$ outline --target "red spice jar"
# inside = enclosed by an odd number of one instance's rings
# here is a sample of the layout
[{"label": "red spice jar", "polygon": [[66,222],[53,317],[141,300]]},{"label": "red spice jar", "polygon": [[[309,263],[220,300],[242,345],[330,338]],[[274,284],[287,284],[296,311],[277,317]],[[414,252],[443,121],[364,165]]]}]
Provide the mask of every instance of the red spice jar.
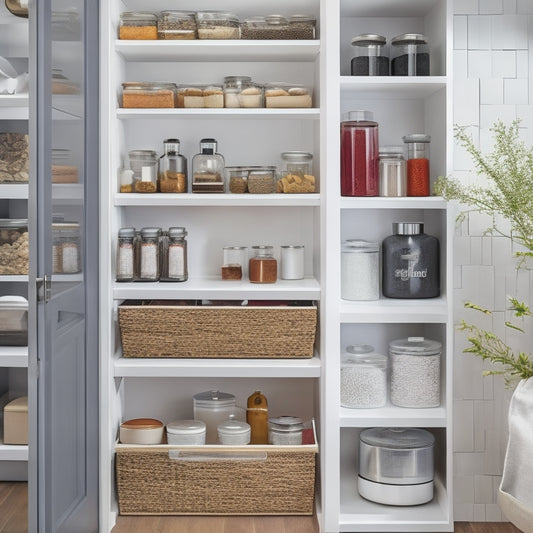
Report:
[{"label": "red spice jar", "polygon": [[275,283],[277,280],[277,261],[273,256],[273,246],[252,246],[252,248],[254,255],[249,261],[249,280],[253,283]]},{"label": "red spice jar", "polygon": [[430,196],[429,165],[429,149],[431,138],[429,135],[421,134],[412,134],[403,137],[403,141],[407,144],[408,149],[407,172],[407,196]]},{"label": "red spice jar", "polygon": [[379,158],[378,123],[373,121],[373,115],[371,111],[350,111],[341,125],[341,196],[377,196],[379,179]]}]

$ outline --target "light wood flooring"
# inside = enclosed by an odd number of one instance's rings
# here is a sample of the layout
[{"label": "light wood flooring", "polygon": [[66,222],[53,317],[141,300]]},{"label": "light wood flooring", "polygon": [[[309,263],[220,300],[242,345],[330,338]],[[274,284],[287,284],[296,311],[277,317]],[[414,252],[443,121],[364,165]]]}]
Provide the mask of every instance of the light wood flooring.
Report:
[{"label": "light wood flooring", "polygon": [[5,533],[27,533],[28,529],[27,507],[28,503],[27,490],[27,483],[21,482],[0,482],[0,532]]}]

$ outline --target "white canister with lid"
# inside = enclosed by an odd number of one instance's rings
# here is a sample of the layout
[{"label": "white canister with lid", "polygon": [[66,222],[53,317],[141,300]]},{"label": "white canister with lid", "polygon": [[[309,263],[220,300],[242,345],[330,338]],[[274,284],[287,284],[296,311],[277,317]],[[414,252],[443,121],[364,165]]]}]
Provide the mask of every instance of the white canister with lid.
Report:
[{"label": "white canister with lid", "polygon": [[376,242],[370,242],[363,240],[356,240],[354,239],[345,241],[342,246],[341,257],[341,298],[346,300],[365,301],[379,300],[379,244]]},{"label": "white canister with lid", "polygon": [[235,400],[234,395],[216,390],[211,390],[194,395],[193,399],[194,419],[203,421],[206,425],[206,444],[217,444],[217,428],[220,423],[227,420],[236,413]]},{"label": "white canister with lid", "polygon": [[167,424],[167,438],[168,444],[175,445],[204,445],[206,437],[206,423],[200,420],[179,420]]},{"label": "white canister with lid", "polygon": [[302,419],[294,416],[282,416],[269,419],[269,442],[273,445],[301,445],[302,443],[303,430],[304,428]]},{"label": "white canister with lid", "polygon": [[217,428],[218,438],[218,443],[222,445],[246,445],[250,443],[251,433],[251,427],[248,423],[238,420],[233,417],[219,424]]}]

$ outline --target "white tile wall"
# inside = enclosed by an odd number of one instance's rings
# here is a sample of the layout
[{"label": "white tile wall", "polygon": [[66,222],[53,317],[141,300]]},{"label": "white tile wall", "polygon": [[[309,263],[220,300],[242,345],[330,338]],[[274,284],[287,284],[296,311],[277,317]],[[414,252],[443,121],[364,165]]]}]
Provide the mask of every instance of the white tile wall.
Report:
[{"label": "white tile wall", "polygon": [[[508,123],[516,118],[521,119],[521,138],[533,146],[533,0],[454,0],[454,124],[473,125],[471,130],[475,143],[484,150],[490,150],[493,142],[490,129],[498,118]],[[507,413],[511,392],[500,377],[483,377],[481,372],[491,367],[474,356],[461,353],[468,343],[460,331],[455,339],[454,384],[454,482],[455,520],[482,521],[505,521],[498,507],[496,497],[501,475],[507,437]],[[510,330],[504,326],[504,321],[510,318],[506,298],[517,291],[522,299],[533,302],[533,270],[517,272],[512,257],[512,248],[507,238],[484,233],[493,222],[490,217],[470,212],[466,220],[457,228],[454,247],[455,257],[454,275],[455,317],[456,324],[463,318],[495,332],[520,349],[531,351],[528,337]],[[454,147],[454,176],[466,183],[480,183],[484,180],[475,174],[471,160],[460,146]],[[463,308],[464,301],[471,301],[494,310],[493,315],[488,317]],[[496,220],[504,233],[509,229],[507,221]]]}]

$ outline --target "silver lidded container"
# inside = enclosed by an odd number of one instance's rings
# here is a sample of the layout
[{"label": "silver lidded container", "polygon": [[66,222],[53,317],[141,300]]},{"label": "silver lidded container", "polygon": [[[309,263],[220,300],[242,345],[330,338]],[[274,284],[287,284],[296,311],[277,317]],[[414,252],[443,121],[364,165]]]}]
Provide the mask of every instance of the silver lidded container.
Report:
[{"label": "silver lidded container", "polygon": [[377,503],[400,506],[418,505],[428,502],[433,498],[434,480],[434,450],[435,438],[433,434],[426,430],[417,428],[371,428],[361,431],[359,446],[358,488],[360,495],[364,498]]}]

